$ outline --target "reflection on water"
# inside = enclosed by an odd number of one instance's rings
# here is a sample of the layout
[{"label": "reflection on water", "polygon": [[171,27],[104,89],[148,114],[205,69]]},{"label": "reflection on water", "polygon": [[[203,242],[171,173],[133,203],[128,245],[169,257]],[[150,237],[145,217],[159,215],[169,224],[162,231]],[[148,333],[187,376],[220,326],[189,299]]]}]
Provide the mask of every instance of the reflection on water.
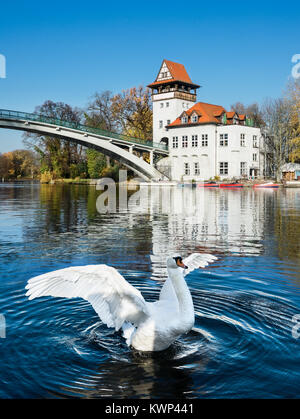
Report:
[{"label": "reflection on water", "polygon": [[[44,185],[26,184],[0,184],[0,242],[1,250],[0,313],[6,319],[6,338],[0,340],[2,366],[1,373],[0,397],[136,397],[140,398],[257,397],[298,397],[300,380],[299,340],[292,337],[293,316],[299,313],[300,257],[299,241],[300,225],[300,190],[206,190],[187,188],[148,188],[135,196],[135,191],[128,192],[129,210],[117,208],[116,213],[99,214],[95,208],[100,192],[95,187],[78,185]],[[105,327],[87,302],[79,299],[68,300],[46,297],[29,302],[25,296],[25,284],[30,277],[49,271],[69,266],[103,263],[113,265],[150,301],[155,300],[166,277],[166,257],[171,253],[180,253],[184,256],[197,251],[215,253],[219,258],[218,262],[204,270],[193,271],[186,279],[192,293],[196,316],[195,328],[164,352],[157,354],[142,354],[129,349],[119,333]]]}]

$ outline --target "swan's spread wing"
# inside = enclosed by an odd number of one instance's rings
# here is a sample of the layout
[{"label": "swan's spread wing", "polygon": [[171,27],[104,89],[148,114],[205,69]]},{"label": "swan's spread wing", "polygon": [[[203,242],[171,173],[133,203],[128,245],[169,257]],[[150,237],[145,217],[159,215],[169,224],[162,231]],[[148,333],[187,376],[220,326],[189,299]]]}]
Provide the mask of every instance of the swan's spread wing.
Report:
[{"label": "swan's spread wing", "polygon": [[106,265],[91,265],[87,266],[71,267],[44,274],[33,278],[29,280],[26,286],[27,291],[26,295],[31,299],[44,296],[49,296],[71,298],[80,297],[90,302],[96,312],[104,323],[109,327],[114,327],[118,331],[124,322],[128,321],[136,325],[145,320],[148,315],[146,303],[140,292],[126,281],[122,275],[114,268]]},{"label": "swan's spread wing", "polygon": [[217,257],[210,254],[201,253],[194,253],[183,259],[183,263],[189,268],[183,270],[184,276],[185,276],[191,272],[192,271],[199,268],[203,268],[209,265],[209,263],[212,263],[218,259]]}]

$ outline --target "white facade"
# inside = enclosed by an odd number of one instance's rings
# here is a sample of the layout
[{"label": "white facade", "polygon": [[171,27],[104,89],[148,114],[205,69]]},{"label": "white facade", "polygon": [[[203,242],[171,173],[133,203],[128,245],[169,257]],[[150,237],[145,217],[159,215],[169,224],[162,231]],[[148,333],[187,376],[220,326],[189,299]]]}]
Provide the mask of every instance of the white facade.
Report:
[{"label": "white facade", "polygon": [[208,180],[218,176],[222,179],[243,178],[247,178],[251,176],[257,176],[263,171],[263,156],[260,152],[259,144],[261,140],[261,136],[260,129],[241,125],[220,125],[209,124],[205,125],[168,129],[168,133],[170,155],[167,159],[171,169],[171,176],[172,180],[182,181],[193,180]]},{"label": "white facade", "polygon": [[[231,119],[232,123],[227,124],[226,116],[223,124],[222,114],[207,120],[216,122],[198,123],[197,109],[196,98],[196,90],[199,86],[192,83],[187,74],[182,72],[182,65],[164,60],[155,82],[148,86],[153,90],[152,98],[153,104],[153,141],[168,143],[170,155],[158,162],[157,168],[166,174],[167,169],[171,180],[182,181],[188,181],[193,180],[200,181],[212,179],[217,175],[221,179],[233,179],[257,177],[264,175],[264,155],[261,151],[263,138],[260,128],[245,125],[245,120],[240,119],[237,114]],[[189,123],[182,123],[181,127],[180,121],[173,126],[167,126],[195,105],[195,124],[192,120],[194,113],[189,115]],[[181,82],[176,78],[175,71],[180,71],[187,80]],[[224,114],[229,114],[220,106],[201,103],[203,107],[213,107],[224,110]],[[198,111],[200,122],[202,113]],[[193,88],[195,93],[190,93]]]},{"label": "white facade", "polygon": [[153,107],[153,141],[160,142],[162,138],[169,138],[170,134],[166,126],[175,120],[183,111],[188,109],[195,104],[195,100],[188,100],[191,98],[187,98],[187,99],[175,97],[175,92],[164,92],[166,93],[154,94],[152,95]]}]

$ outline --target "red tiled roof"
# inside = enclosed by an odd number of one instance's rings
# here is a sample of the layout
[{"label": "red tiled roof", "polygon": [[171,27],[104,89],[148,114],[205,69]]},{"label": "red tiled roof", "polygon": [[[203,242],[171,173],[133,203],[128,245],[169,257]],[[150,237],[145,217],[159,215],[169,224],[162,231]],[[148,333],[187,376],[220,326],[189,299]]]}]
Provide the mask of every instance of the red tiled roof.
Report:
[{"label": "red tiled roof", "polygon": [[155,82],[152,83],[147,86],[149,87],[158,85],[177,81],[182,82],[196,86],[200,87],[199,86],[194,84],[191,80],[184,66],[184,65],[167,60],[163,60],[162,66],[164,62],[171,74],[172,78],[171,78],[164,80],[159,80],[156,78]]},{"label": "red tiled roof", "polygon": [[[202,102],[199,102],[184,112],[187,114],[189,118],[194,111],[198,112],[199,118],[197,124],[202,124],[211,123],[218,124],[222,123],[220,117],[224,113],[228,116],[229,114],[229,119],[233,117],[236,112],[226,112],[225,108],[221,106],[217,105],[210,104]],[[174,121],[167,126],[169,127],[181,126],[181,118],[182,114]],[[245,119],[245,115],[239,115],[240,119],[243,120]],[[196,124],[190,121],[190,117],[188,124]],[[232,122],[227,122],[230,123]]]},{"label": "red tiled roof", "polygon": [[174,80],[183,81],[188,83],[192,83],[192,82],[184,66],[184,65],[167,60],[164,60]]},{"label": "red tiled roof", "polygon": [[229,111],[231,112],[226,112],[226,115],[228,119],[232,119],[233,117],[236,113],[235,111]]}]

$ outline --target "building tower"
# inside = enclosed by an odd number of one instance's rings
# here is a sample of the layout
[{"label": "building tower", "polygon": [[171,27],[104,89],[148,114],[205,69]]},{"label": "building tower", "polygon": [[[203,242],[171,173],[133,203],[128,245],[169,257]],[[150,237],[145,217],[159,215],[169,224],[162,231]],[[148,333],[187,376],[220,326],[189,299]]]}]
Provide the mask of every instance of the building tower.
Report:
[{"label": "building tower", "polygon": [[147,86],[152,89],[153,114],[153,142],[164,142],[169,145],[169,133],[166,126],[172,122],[184,111],[193,106],[196,101],[196,91],[200,86],[193,83],[187,73],[184,66],[181,64],[166,60],[163,61],[155,81]]}]

